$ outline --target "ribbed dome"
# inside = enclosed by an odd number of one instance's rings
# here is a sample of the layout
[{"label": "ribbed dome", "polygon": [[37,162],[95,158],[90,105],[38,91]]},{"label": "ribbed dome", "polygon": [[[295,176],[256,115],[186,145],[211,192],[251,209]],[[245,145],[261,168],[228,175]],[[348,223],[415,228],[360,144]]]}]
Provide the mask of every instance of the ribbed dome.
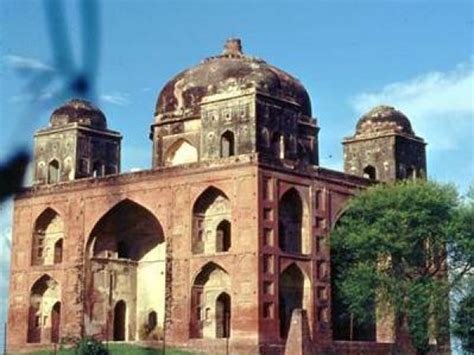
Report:
[{"label": "ribbed dome", "polygon": [[390,106],[380,105],[372,109],[361,117],[358,122],[356,128],[356,135],[362,135],[393,132],[414,135],[409,119],[401,112]]},{"label": "ribbed dome", "polygon": [[88,101],[81,99],[72,99],[53,111],[50,120],[51,127],[58,127],[72,123],[76,123],[102,129],[106,128],[107,125],[105,116],[101,110]]},{"label": "ribbed dome", "polygon": [[311,117],[311,108],[309,96],[302,84],[298,80],[287,73],[255,57],[247,56],[242,53],[240,39],[231,39],[226,42],[223,54],[206,59],[198,65],[180,73],[167,83],[162,90],[158,98],[155,111],[155,115],[165,114],[192,115],[199,113],[199,104],[204,96],[231,91],[236,88],[255,88],[267,94],[291,101],[301,106],[302,113]]}]

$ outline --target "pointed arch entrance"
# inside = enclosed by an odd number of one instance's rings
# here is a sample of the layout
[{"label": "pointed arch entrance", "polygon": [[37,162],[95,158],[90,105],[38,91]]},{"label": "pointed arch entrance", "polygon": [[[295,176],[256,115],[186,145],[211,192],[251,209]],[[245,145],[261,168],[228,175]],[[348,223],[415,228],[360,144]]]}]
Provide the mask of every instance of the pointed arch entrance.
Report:
[{"label": "pointed arch entrance", "polygon": [[[93,229],[89,239],[88,249],[89,255],[87,286],[91,296],[86,301],[86,306],[89,324],[91,329],[102,329],[104,334],[108,331],[108,338],[124,340],[139,340],[139,335],[146,337],[141,328],[147,325],[150,309],[156,310],[158,315],[157,326],[163,328],[165,311],[166,256],[165,241],[162,226],[152,212],[137,203],[127,199],[114,206],[99,220]],[[123,318],[126,312],[126,332],[120,331]]]}]

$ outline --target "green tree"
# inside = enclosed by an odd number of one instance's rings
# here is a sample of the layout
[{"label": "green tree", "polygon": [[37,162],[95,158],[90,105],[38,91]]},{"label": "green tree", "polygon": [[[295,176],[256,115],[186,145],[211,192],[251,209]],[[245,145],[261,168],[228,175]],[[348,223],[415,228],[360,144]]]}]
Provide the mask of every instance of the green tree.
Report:
[{"label": "green tree", "polygon": [[453,325],[453,333],[456,337],[460,339],[462,349],[467,353],[474,353],[474,289],[471,288],[470,292],[461,300],[456,311],[454,320]]},{"label": "green tree", "polygon": [[[447,344],[449,340],[449,325],[448,296],[450,291],[472,272],[474,263],[472,216],[472,204],[463,203],[453,186],[418,180],[378,185],[363,191],[350,201],[346,211],[331,234],[331,250],[334,268],[332,272],[335,277],[335,293],[346,302],[349,311],[361,323],[374,322],[375,312],[372,305],[377,304],[377,314],[384,311],[391,314],[397,325],[396,343],[403,345],[407,339],[418,354],[427,354],[430,335],[440,344]],[[450,266],[456,270],[455,277],[448,277],[448,255]],[[390,305],[384,309],[379,305]]]}]

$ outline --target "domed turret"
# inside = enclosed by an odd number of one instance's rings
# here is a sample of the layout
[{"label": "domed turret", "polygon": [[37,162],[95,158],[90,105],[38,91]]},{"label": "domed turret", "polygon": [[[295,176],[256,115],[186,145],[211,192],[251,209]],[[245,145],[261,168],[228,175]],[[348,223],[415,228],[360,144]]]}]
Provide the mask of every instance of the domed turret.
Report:
[{"label": "domed turret", "polygon": [[356,128],[356,135],[360,136],[361,135],[385,133],[393,132],[414,135],[410,122],[404,114],[393,107],[384,105],[380,105],[372,109],[361,117],[358,122]]},{"label": "domed turret", "polygon": [[426,163],[425,142],[414,134],[410,121],[403,113],[390,106],[380,105],[372,109],[361,117],[356,126],[356,131],[354,135],[344,140],[344,171],[348,173],[372,179],[383,181],[420,177],[426,177]]},{"label": "domed turret", "polygon": [[72,99],[53,111],[50,120],[51,127],[57,127],[66,125],[72,123],[76,123],[96,128],[103,129],[107,127],[105,116],[101,110],[88,101],[81,99]]},{"label": "domed turret", "polygon": [[35,184],[49,184],[74,180],[80,178],[101,176],[120,172],[120,149],[121,135],[117,132],[108,129],[104,113],[92,103],[82,99],[72,99],[54,110],[50,117],[49,127],[37,131],[35,135]]},{"label": "domed turret", "polygon": [[274,161],[289,160],[314,164],[318,164],[317,127],[315,120],[311,118],[311,107],[309,95],[298,79],[262,60],[243,54],[241,40],[232,37],[225,44],[222,54],[205,59],[199,64],[183,71],[167,82],[159,94],[155,108],[155,118],[150,137],[154,140],[153,166],[174,165],[250,153],[257,153]]}]

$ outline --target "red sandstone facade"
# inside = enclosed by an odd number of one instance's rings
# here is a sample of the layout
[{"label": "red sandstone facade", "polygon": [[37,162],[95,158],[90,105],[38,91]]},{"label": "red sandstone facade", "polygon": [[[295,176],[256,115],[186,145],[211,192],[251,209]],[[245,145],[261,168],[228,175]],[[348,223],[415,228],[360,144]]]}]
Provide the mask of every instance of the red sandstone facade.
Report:
[{"label": "red sandstone facade", "polygon": [[[390,344],[367,342],[356,345],[333,341],[330,258],[328,233],[342,212],[347,201],[357,190],[371,184],[362,168],[350,175],[318,167],[317,125],[311,114],[308,96],[297,80],[242,55],[239,41],[229,41],[223,56],[213,58],[198,71],[213,65],[227,74],[214,87],[228,83],[229,75],[245,86],[233,96],[226,92],[185,92],[185,88],[208,78],[194,71],[191,77],[178,77],[165,87],[158,101],[155,122],[150,135],[153,140],[153,170],[117,175],[120,164],[120,135],[106,129],[105,119],[88,103],[77,101],[52,115],[52,127],[46,131],[46,143],[39,142],[35,156],[37,169],[35,185],[18,195],[15,200],[8,324],[8,350],[23,351],[49,346],[63,337],[92,335],[104,340],[128,341],[165,338],[168,345],[218,353],[227,350],[240,354],[283,353],[294,309],[305,309],[314,353],[339,349],[343,352],[354,346],[376,353],[385,353]],[[264,84],[252,76],[247,63],[257,66]],[[70,154],[60,145],[69,142],[78,148]],[[355,149],[351,161],[364,154]],[[273,81],[276,74],[279,80],[278,89]]]}]

